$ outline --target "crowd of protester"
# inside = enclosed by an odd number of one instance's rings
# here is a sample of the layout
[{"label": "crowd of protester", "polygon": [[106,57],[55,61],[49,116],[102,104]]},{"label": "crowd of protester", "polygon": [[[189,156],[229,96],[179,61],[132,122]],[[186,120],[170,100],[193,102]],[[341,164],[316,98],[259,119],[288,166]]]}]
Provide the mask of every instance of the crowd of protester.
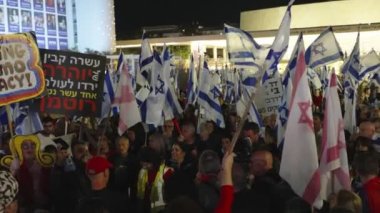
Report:
[{"label": "crowd of protester", "polygon": [[[0,212],[48,212],[57,213],[78,212],[111,213],[115,212],[158,213],[195,213],[199,212],[230,213],[289,213],[293,212],[372,213],[380,213],[380,187],[379,168],[380,136],[380,110],[378,105],[372,103],[378,100],[369,98],[360,100],[357,111],[358,133],[351,135],[346,131],[347,150],[352,180],[352,191],[342,190],[330,196],[321,209],[314,209],[294,193],[290,187],[279,175],[279,167],[281,159],[281,147],[277,147],[276,122],[276,115],[272,115],[264,119],[266,127],[264,132],[256,123],[246,121],[232,153],[230,148],[232,138],[236,131],[239,118],[236,113],[228,107],[224,108],[226,125],[226,129],[219,129],[211,120],[198,125],[194,107],[188,107],[182,118],[165,121],[161,127],[148,133],[141,123],[131,127],[122,137],[117,134],[117,117],[108,118],[96,128],[90,128],[82,122],[71,121],[67,131],[75,136],[69,141],[57,137],[65,133],[61,120],[52,118],[48,116],[43,118],[44,130],[36,134],[53,140],[54,144],[46,144],[46,140],[41,140],[41,146],[29,141],[24,141],[21,146],[22,154],[22,162],[12,162],[10,168],[2,168],[0,174]],[[314,128],[319,157],[321,150],[323,112],[320,109],[324,101],[315,96]],[[46,167],[39,165],[36,159],[37,147],[56,156],[54,166]],[[11,135],[5,132],[1,137],[0,156],[12,155],[10,147]]]}]

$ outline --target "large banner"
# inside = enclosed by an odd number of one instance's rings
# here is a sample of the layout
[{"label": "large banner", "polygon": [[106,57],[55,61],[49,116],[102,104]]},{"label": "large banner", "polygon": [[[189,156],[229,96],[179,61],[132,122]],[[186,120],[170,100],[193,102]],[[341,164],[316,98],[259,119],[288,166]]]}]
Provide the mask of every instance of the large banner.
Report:
[{"label": "large banner", "polygon": [[255,102],[257,106],[259,113],[260,113],[265,117],[270,115],[274,113],[277,114],[277,110],[280,103],[283,91],[282,86],[281,78],[271,78],[266,81],[263,86],[258,89],[255,99]]},{"label": "large banner", "polygon": [[100,116],[103,93],[103,87],[106,59],[105,57],[97,55],[93,55],[43,49],[41,52],[41,57],[43,61],[43,65],[46,78],[46,84],[48,95],[42,98],[40,104],[40,111],[49,113],[60,114],[70,116],[89,116],[93,117]]},{"label": "large banner", "polygon": [[39,51],[36,43],[31,34],[27,33],[23,34],[5,35],[0,36],[0,63],[1,67],[0,72],[0,106],[29,99],[40,95],[45,90],[45,80],[43,71],[40,65]]}]

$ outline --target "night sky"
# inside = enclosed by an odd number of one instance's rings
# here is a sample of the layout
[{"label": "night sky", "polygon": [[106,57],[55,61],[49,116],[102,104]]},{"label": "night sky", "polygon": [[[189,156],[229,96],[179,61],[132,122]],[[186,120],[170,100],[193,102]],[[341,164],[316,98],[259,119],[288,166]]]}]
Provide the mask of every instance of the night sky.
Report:
[{"label": "night sky", "polygon": [[[240,21],[240,12],[248,10],[274,7],[287,5],[288,0],[185,0],[114,0],[115,4],[115,9],[116,29],[117,39],[135,38],[142,34],[142,27],[146,26],[169,25],[189,26],[193,23],[197,22],[201,25],[208,27],[219,27],[222,29],[223,23],[234,23],[238,25]],[[330,1],[328,0],[296,0],[294,4]]]}]

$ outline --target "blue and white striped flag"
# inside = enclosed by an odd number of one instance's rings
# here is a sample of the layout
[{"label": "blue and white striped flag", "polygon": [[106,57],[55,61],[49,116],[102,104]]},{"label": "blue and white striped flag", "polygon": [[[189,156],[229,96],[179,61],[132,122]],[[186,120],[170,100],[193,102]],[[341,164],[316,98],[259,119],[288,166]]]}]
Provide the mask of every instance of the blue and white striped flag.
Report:
[{"label": "blue and white striped flag", "polygon": [[186,109],[190,104],[194,105],[196,100],[197,90],[197,74],[195,70],[194,57],[191,53],[190,60],[190,65],[188,78],[187,87],[187,100]]},{"label": "blue and white striped flag", "polygon": [[207,118],[215,122],[218,127],[223,128],[225,127],[225,124],[221,106],[219,100],[219,98],[222,94],[220,89],[220,85],[218,85],[218,77],[220,82],[220,76],[216,74],[211,74],[208,67],[207,62],[204,62],[204,64],[199,86],[198,98],[197,100],[200,105],[206,110],[206,114]]},{"label": "blue and white striped flag", "polygon": [[262,78],[262,84],[277,72],[277,67],[286,51],[288,47],[289,40],[290,34],[291,12],[291,8],[295,0],[290,0],[288,4],[286,12],[283,18],[278,32],[266,58],[264,63],[264,67],[265,71]]},{"label": "blue and white striped flag", "polygon": [[344,64],[343,69],[343,74],[347,75],[348,73],[356,83],[360,81],[360,76],[359,76],[361,68],[360,59],[360,33],[358,33],[355,45],[350,55],[350,56]]},{"label": "blue and white striped flag", "polygon": [[308,80],[312,83],[315,89],[319,89],[323,86],[322,85],[321,81],[318,75],[315,71],[314,69],[308,68],[307,71]]},{"label": "blue and white striped flag", "polygon": [[106,70],[105,78],[104,81],[103,98],[102,105],[102,109],[101,118],[106,118],[111,110],[111,116],[114,115],[118,114],[119,111],[117,106],[112,106],[113,101],[114,103],[115,93],[115,87],[112,81],[111,75],[109,70]]},{"label": "blue and white striped flag", "polygon": [[164,107],[166,96],[167,89],[167,85],[165,81],[165,77],[163,71],[165,69],[170,69],[170,57],[169,50],[165,45],[161,57],[158,52],[154,51],[153,55],[154,57],[154,68],[151,74],[151,82],[150,87],[152,88],[146,101],[146,111],[141,113],[146,115],[145,118],[145,123],[149,125],[150,124],[157,128],[159,126],[163,123],[163,112],[162,110]]},{"label": "blue and white striped flag", "polygon": [[137,91],[136,96],[136,101],[141,108],[141,104],[147,99],[150,92],[150,86],[149,81],[154,64],[154,57],[147,37],[146,36],[145,32],[144,31],[142,38],[141,50],[140,59],[140,69],[137,71],[136,76],[136,82],[139,87],[140,87],[139,91]]},{"label": "blue and white striped flag", "polygon": [[292,97],[292,88],[293,90],[292,84],[295,71],[297,63],[297,58],[299,54],[299,52],[300,44],[303,43],[303,38],[301,33],[298,38],[285,71],[282,81],[283,87],[283,94],[281,98],[280,104],[278,108],[277,119],[277,144],[280,148],[283,144],[285,137],[285,132],[287,124],[289,114],[291,97]]},{"label": "blue and white striped flag", "polygon": [[336,39],[332,29],[333,28],[329,27],[319,35],[319,36],[309,47],[306,51],[305,53],[305,57],[306,63],[309,67],[313,69],[336,61],[338,60],[342,60],[343,56],[343,53]]},{"label": "blue and white striped flag", "polygon": [[229,60],[233,63],[236,68],[245,68],[252,69],[261,70],[262,63],[259,61],[263,61],[268,51],[268,49],[258,44],[249,33],[238,28],[233,27],[225,24],[224,30],[226,38],[227,44],[227,48]]},{"label": "blue and white striped flag", "polygon": [[181,115],[179,114],[182,114],[183,110],[178,100],[178,98],[175,92],[175,90],[174,85],[170,83],[172,73],[169,66],[167,66],[168,61],[167,60],[167,54],[169,54],[168,48],[164,51],[168,51],[164,55],[164,60],[163,73],[166,86],[167,84],[166,98],[163,111],[165,120],[170,120]]},{"label": "blue and white striped flag", "polygon": [[236,103],[239,97],[237,96],[239,95],[237,90],[238,88],[237,84],[239,84],[239,76],[237,72],[230,70],[226,70],[225,75],[225,90],[224,101],[227,103],[232,104]]},{"label": "blue and white striped flag", "polygon": [[14,105],[13,110],[13,118],[15,127],[15,131],[16,135],[24,135],[33,134],[44,129],[38,113],[32,109],[33,102],[32,100],[28,100],[28,101],[19,102]]},{"label": "blue and white striped flag", "polygon": [[371,50],[368,54],[361,59],[361,64],[360,77],[359,75],[360,80],[364,80],[362,79],[367,75],[378,72],[380,69],[380,59],[375,50]]},{"label": "blue and white striped flag", "polygon": [[352,134],[356,133],[357,127],[356,112],[357,92],[358,84],[356,80],[352,79],[352,76],[348,74],[347,73],[344,77],[344,105],[345,109],[344,118],[344,123],[345,129],[351,133]]}]

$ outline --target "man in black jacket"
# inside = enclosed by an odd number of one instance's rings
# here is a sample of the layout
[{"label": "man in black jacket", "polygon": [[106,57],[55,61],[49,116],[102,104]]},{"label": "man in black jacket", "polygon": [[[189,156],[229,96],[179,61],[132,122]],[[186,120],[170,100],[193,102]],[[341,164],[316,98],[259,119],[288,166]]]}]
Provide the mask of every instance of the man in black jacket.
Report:
[{"label": "man in black jacket", "polygon": [[121,196],[115,192],[110,191],[107,187],[108,182],[110,174],[109,169],[113,166],[108,160],[104,158],[99,156],[95,156],[87,161],[86,166],[86,171],[91,183],[91,190],[90,195],[85,197],[81,200],[79,205],[78,212],[85,212],[85,210],[89,205],[87,204],[95,202],[93,200],[97,200],[103,204],[104,210],[110,213],[126,212],[126,208],[122,205],[123,203],[122,196]]}]

